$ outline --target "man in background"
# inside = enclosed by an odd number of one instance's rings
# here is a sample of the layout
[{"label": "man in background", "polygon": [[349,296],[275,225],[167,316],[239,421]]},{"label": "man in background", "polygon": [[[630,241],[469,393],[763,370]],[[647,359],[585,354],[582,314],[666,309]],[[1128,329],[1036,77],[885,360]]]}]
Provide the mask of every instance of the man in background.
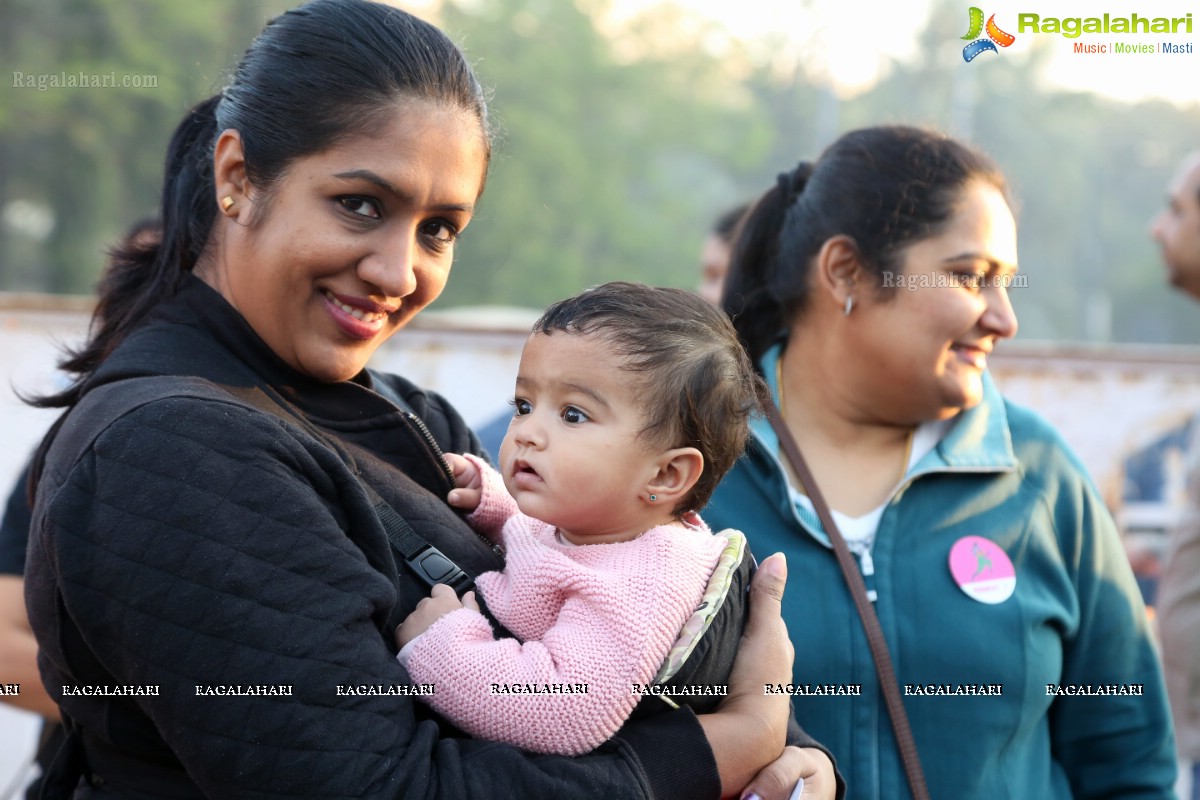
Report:
[{"label": "man in background", "polygon": [[[1169,532],[1162,577],[1159,582],[1156,605],[1165,676],[1175,729],[1182,784],[1191,778],[1191,792],[1180,796],[1200,800],[1200,440],[1194,432],[1188,452],[1188,506],[1178,525]],[[1169,186],[1168,207],[1154,219],[1151,235],[1160,247],[1169,283],[1195,300],[1200,301],[1200,151],[1184,159]]]}]

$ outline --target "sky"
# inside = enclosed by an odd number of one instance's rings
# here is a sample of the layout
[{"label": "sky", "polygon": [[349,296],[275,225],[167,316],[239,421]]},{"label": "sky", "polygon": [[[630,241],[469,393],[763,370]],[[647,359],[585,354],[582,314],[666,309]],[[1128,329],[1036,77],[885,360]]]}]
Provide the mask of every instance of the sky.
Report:
[{"label": "sky", "polygon": [[[961,0],[961,35],[968,33],[970,6],[977,5],[1001,30],[1016,37],[1011,46],[980,54],[978,59],[1026,58],[1035,41],[1049,48],[1051,53],[1044,78],[1049,86],[1099,93],[1125,102],[1159,98],[1180,104],[1200,103],[1200,5],[1193,0],[1024,0],[1000,3],[993,0]],[[930,0],[672,0],[676,6],[712,18],[741,39],[778,35],[783,31],[829,79],[840,95],[849,96],[871,85],[890,60],[911,58],[917,49],[916,34],[925,27],[930,11]],[[1085,34],[1073,39],[1049,32],[1018,32],[1018,13],[1038,14],[1039,21],[1048,18],[1128,17],[1135,12],[1142,18],[1175,18],[1194,12],[1190,35],[1181,25],[1177,34]],[[1157,44],[1163,41],[1191,45],[1193,54],[1129,53],[1084,54],[1074,52],[1074,44]],[[957,56],[968,42],[951,39],[945,43],[947,63],[964,70],[971,66]],[[629,13],[664,0],[613,0],[618,10]]]}]

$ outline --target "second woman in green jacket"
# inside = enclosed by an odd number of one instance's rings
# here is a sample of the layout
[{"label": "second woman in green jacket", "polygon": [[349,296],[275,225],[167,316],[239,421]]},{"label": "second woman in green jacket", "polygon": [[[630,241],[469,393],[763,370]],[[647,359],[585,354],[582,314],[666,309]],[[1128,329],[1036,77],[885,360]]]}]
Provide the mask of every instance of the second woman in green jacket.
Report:
[{"label": "second woman in green jacket", "polygon": [[[939,800],[1173,798],[1174,767],[1169,716],[1146,615],[1112,520],[1077,459],[1047,422],[1001,398],[986,372],[989,353],[1018,329],[1007,291],[1018,281],[1016,228],[1003,176],[986,157],[944,136],[911,127],[878,127],[847,133],[816,160],[781,176],[744,221],[723,299],[856,559],[887,642],[931,796]],[[852,800],[902,800],[910,795],[863,628],[807,491],[788,466],[773,429],[764,421],[755,428],[752,445],[702,512],[713,526],[743,529],[756,553],[786,552],[791,573],[783,610],[796,651],[792,693],[800,723],[835,752]]]}]

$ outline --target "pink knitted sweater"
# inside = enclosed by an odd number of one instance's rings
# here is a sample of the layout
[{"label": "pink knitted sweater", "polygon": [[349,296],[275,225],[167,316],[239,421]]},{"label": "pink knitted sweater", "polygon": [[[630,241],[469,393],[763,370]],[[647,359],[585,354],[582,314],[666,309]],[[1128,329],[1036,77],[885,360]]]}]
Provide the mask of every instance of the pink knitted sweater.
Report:
[{"label": "pink knitted sweater", "polygon": [[650,683],[688,618],[698,606],[726,540],[702,527],[659,526],[628,542],[577,546],[558,541],[554,527],[520,514],[496,470],[472,458],[484,476],[481,504],[467,521],[494,540],[501,535],[506,551],[506,570],[481,574],[475,582],[491,613],[519,639],[495,639],[490,624],[481,614],[465,608],[448,613],[405,647],[400,657],[415,684],[434,684],[434,694],[420,698],[474,737],[509,743],[530,751],[574,755],[592,750],[616,733],[640,699],[633,686]]}]

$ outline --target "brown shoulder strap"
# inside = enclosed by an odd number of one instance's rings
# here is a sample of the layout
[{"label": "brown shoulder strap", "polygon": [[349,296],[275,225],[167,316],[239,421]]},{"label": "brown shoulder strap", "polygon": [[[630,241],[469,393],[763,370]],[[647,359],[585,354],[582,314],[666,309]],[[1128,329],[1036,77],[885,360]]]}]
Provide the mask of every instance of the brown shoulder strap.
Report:
[{"label": "brown shoulder strap", "polygon": [[887,644],[867,592],[861,573],[841,534],[804,458],[775,404],[768,400],[765,404],[767,417],[779,440],[782,448],[808,495],[831,541],[837,560],[850,591],[867,636],[888,711],[914,800],[929,800],[929,794],[906,713],[900,697],[899,688]]}]

